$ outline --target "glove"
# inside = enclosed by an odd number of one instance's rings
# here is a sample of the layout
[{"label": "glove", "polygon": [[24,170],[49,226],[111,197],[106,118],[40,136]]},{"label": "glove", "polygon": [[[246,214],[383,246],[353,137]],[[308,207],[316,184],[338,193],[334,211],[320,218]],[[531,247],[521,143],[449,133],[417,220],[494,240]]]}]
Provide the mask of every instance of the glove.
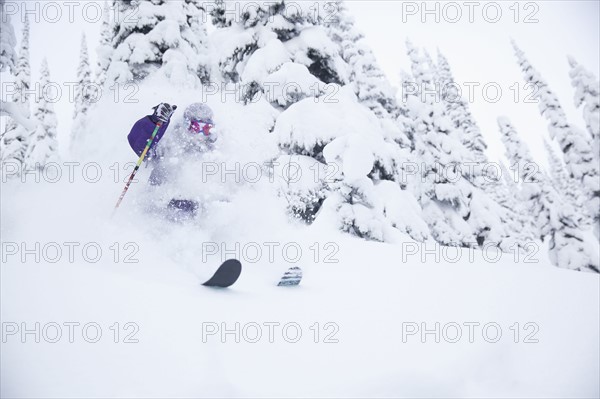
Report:
[{"label": "glove", "polygon": [[209,135],[209,136],[206,137],[206,141],[212,144],[216,142],[218,139],[218,131],[214,129],[212,129]]},{"label": "glove", "polygon": [[170,119],[174,112],[177,108],[177,106],[171,106],[170,104],[166,103],[162,103],[152,108],[154,109],[154,113],[153,115],[154,119],[155,119],[164,123],[167,123]]}]

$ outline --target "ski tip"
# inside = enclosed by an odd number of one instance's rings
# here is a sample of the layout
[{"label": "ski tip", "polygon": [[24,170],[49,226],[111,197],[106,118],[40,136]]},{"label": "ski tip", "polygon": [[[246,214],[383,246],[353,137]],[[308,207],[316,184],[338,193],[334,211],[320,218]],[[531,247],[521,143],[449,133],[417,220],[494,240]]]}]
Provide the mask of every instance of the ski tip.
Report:
[{"label": "ski tip", "polygon": [[221,288],[227,288],[234,284],[238,279],[241,274],[242,266],[241,262],[235,259],[229,259],[220,265],[212,277],[202,285],[210,287]]},{"label": "ski tip", "polygon": [[242,266],[242,265],[240,261],[236,259],[228,259],[230,260],[226,260],[222,265],[222,266],[227,265],[232,268],[239,269],[241,272]]},{"label": "ski tip", "polygon": [[298,286],[302,279],[303,275],[302,268],[295,266],[288,269],[283,276],[277,285],[277,286],[282,287],[289,287]]}]

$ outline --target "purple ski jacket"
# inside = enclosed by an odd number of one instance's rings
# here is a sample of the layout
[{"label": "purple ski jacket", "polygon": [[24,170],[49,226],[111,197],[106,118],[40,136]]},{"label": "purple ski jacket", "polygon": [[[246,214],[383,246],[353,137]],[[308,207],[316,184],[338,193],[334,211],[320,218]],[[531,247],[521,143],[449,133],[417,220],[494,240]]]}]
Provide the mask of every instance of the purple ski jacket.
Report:
[{"label": "purple ski jacket", "polygon": [[[153,116],[149,115],[136,122],[132,128],[128,136],[128,140],[131,147],[139,157],[142,153],[147,144],[148,140],[150,139],[158,121]],[[165,122],[160,128],[153,142],[147,155],[147,157],[151,159],[156,157],[156,152],[155,150],[156,146],[162,138],[169,126],[169,122]]]}]

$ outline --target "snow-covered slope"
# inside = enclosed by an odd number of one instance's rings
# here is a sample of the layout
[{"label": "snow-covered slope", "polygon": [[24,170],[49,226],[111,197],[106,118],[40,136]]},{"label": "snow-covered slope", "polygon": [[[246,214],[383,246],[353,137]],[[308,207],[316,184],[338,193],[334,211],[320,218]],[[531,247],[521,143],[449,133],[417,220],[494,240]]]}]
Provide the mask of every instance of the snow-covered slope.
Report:
[{"label": "snow-covered slope", "polygon": [[[120,185],[111,182],[89,183],[24,184],[14,180],[2,186],[2,241],[33,248],[36,242],[47,249],[38,263],[33,256],[9,255],[11,248],[3,247],[2,280],[2,397],[208,396],[285,397],[289,396],[498,397],[594,397],[598,395],[599,276],[551,267],[542,249],[532,258],[540,261],[534,264],[504,253],[496,264],[490,260],[497,254],[437,248],[436,255],[423,252],[436,247],[407,241],[393,245],[367,242],[335,232],[290,224],[273,216],[259,217],[261,202],[247,194],[245,203],[225,203],[211,218],[233,217],[234,221],[208,233],[202,222],[180,225],[152,219],[127,207],[110,220],[110,206]],[[213,271],[221,256],[206,256],[207,263],[202,265],[203,243],[215,241],[243,247],[254,241],[265,250],[257,263],[246,261],[241,279],[230,290],[215,290],[200,286],[201,280]],[[303,284],[295,289],[275,287],[277,272],[287,266],[279,250],[287,243],[294,243],[303,250],[298,264],[306,270]],[[84,256],[82,246],[92,242],[103,251],[96,264],[94,247]],[[33,334],[21,336],[21,327],[32,329],[40,322],[40,343]],[[271,264],[264,242],[280,243]],[[422,327],[434,330],[439,322],[440,343],[432,333],[421,337]],[[65,242],[77,242],[71,263]],[[233,330],[239,325],[239,344],[233,332],[222,336],[222,328]],[[97,343],[85,342],[95,338],[98,325],[102,333]],[[70,344],[68,322],[76,322]],[[54,323],[60,326],[62,335],[55,344],[56,329]],[[56,264],[56,247],[53,242],[64,250]],[[20,331],[9,336],[14,322]],[[85,338],[82,330],[86,323],[99,323],[87,327]],[[463,335],[455,341],[457,324]],[[111,247],[116,242],[120,249],[118,256]],[[314,243],[321,247],[316,261]]]}]

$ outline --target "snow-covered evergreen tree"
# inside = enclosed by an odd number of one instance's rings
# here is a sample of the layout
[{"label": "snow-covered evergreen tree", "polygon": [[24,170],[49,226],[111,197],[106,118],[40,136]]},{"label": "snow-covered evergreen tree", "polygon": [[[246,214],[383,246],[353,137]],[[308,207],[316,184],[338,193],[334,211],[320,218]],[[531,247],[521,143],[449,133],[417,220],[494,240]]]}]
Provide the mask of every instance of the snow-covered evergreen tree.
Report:
[{"label": "snow-covered evergreen tree", "polygon": [[433,85],[441,95],[439,72],[437,66],[428,50],[424,48],[422,50],[422,61],[427,69],[432,73],[433,79],[432,83]]},{"label": "snow-covered evergreen tree", "polygon": [[[238,2],[225,0],[220,6],[223,11],[221,24],[226,27],[215,32],[212,39],[219,45],[215,48],[216,58],[214,68],[220,70],[224,81],[241,86],[241,96],[244,101],[249,102],[258,94],[264,95],[274,106],[284,109],[304,98],[318,96],[324,94],[324,85],[330,83],[340,83],[344,80],[345,64],[339,55],[339,48],[328,36],[327,29],[322,24],[322,14],[313,10],[318,5],[324,5],[322,1],[310,3],[298,2],[289,7],[285,0],[252,2],[251,7],[240,7]],[[336,89],[332,88],[330,94]]]},{"label": "snow-covered evergreen tree", "polygon": [[533,216],[534,226],[537,236],[544,241],[548,237],[550,260],[558,267],[576,270],[599,272],[598,243],[591,239],[591,232],[583,230],[579,224],[577,213],[569,203],[565,201],[552,185],[547,176],[536,167],[527,147],[520,139],[515,129],[506,117],[499,117],[498,123],[504,144],[506,148],[506,155],[512,164],[511,169],[518,171],[519,184],[527,205],[527,212]]},{"label": "snow-covered evergreen tree", "polygon": [[509,249],[513,249],[517,246],[528,251],[532,250],[533,243],[536,236],[534,226],[534,215],[529,214],[527,208],[527,204],[519,187],[518,183],[504,163],[503,161],[499,163],[501,179],[497,181],[494,178],[490,186],[494,191],[494,198],[499,205],[504,209],[506,228],[509,234],[506,241],[510,244]]},{"label": "snow-covered evergreen tree", "polygon": [[[436,66],[435,76],[438,84],[439,96],[454,127],[459,133],[460,141],[470,154],[461,161],[465,167],[464,176],[472,185],[472,197],[469,205],[470,211],[467,220],[477,237],[480,244],[491,245],[498,245],[503,251],[510,251],[515,244],[519,244],[522,240],[513,240],[508,237],[522,236],[521,231],[512,229],[517,225],[512,223],[513,213],[508,205],[511,201],[506,198],[506,188],[500,176],[489,175],[497,168],[487,168],[490,164],[485,152],[487,148],[485,141],[478,125],[470,111],[468,103],[464,98],[454,77],[448,61],[444,55],[438,50],[438,62]],[[434,64],[430,57],[425,57],[427,64]]]},{"label": "snow-covered evergreen tree", "polygon": [[470,226],[465,220],[469,218],[473,186],[462,176],[463,170],[460,163],[470,155],[460,141],[459,132],[454,128],[451,120],[446,114],[444,104],[436,100],[436,96],[430,95],[421,96],[422,91],[435,92],[434,79],[430,64],[408,40],[407,46],[414,82],[418,88],[416,93],[407,96],[406,101],[410,116],[414,122],[415,157],[419,162],[419,169],[421,180],[418,195],[426,221],[434,238],[441,244],[455,246],[476,246],[477,241]]},{"label": "snow-covered evergreen tree", "polygon": [[460,129],[463,133],[461,137],[463,143],[472,153],[474,162],[487,162],[487,158],[485,154],[487,147],[480,130],[469,109],[469,105],[457,88],[457,84],[455,80],[448,61],[444,55],[438,51],[438,74],[441,93],[441,97],[446,105],[448,115],[451,119],[456,129]]},{"label": "snow-covered evergreen tree", "polygon": [[103,85],[106,80],[108,70],[113,50],[112,41],[114,34],[114,21],[111,20],[111,15],[108,1],[105,0],[103,10],[103,18],[101,30],[100,42],[96,49],[97,55],[97,60],[95,76],[96,84]]},{"label": "snow-covered evergreen tree", "polygon": [[15,161],[22,164],[25,158],[25,153],[28,146],[28,128],[32,127],[22,121],[30,119],[30,105],[29,96],[31,81],[31,73],[29,47],[29,21],[27,15],[23,27],[23,29],[18,58],[14,68],[15,82],[15,92],[12,99],[13,104],[9,113],[12,117],[8,119],[3,133],[1,137],[1,158],[3,163],[8,162]]},{"label": "snow-covered evergreen tree", "polygon": [[[355,26],[354,20],[343,1],[332,3],[334,17],[326,24],[331,38],[340,48],[340,56],[347,66],[339,75],[347,77],[343,80],[354,93],[360,103],[370,109],[379,120],[383,135],[383,144],[389,149],[372,154],[374,164],[367,162],[362,174],[357,174],[358,180],[352,179],[353,171],[347,172],[345,166],[342,180],[330,186],[335,192],[330,199],[337,198],[336,212],[341,216],[343,229],[359,236],[380,239],[374,232],[382,231],[380,227],[392,221],[392,226],[408,233],[419,241],[426,237],[428,228],[422,219],[421,210],[410,189],[414,186],[414,181],[408,178],[407,164],[414,164],[414,157],[410,152],[413,127],[405,106],[397,101],[396,92],[379,66],[372,51],[362,35]],[[359,152],[352,147],[366,146],[358,143],[356,138],[350,137],[342,139],[337,139],[325,148],[325,153],[329,154],[328,159],[334,159],[338,165],[358,162],[347,154]],[[397,213],[403,213],[407,209],[412,209],[419,215],[415,220],[396,223]],[[382,197],[388,197],[388,204],[378,206]],[[378,208],[384,210],[383,214],[371,211]],[[404,211],[397,212],[399,203]],[[364,173],[370,178],[365,180]]]},{"label": "snow-covered evergreen tree", "polygon": [[[325,25],[331,38],[340,47],[340,56],[347,66],[343,72],[345,77],[344,81],[353,91],[361,103],[368,108],[379,118],[386,135],[386,140],[396,142],[403,150],[413,147],[409,135],[412,131],[406,108],[396,100],[396,92],[379,66],[372,51],[366,42],[363,34],[356,28],[354,20],[346,6],[346,1],[338,0],[334,3],[329,3],[331,17]],[[411,159],[407,150],[401,159],[397,159],[396,174],[405,175],[404,164]],[[380,162],[376,161],[376,165],[371,174],[393,178],[387,170],[382,170]]]},{"label": "snow-covered evergreen tree", "polygon": [[563,162],[556,153],[551,144],[545,139],[544,143],[548,157],[549,173],[549,178],[557,192],[573,206],[575,210],[579,210],[582,221],[589,218],[585,205],[583,202],[584,197],[581,192],[580,184],[568,175]]},{"label": "snow-covered evergreen tree", "polygon": [[380,118],[394,118],[398,116],[399,108],[396,98],[396,92],[379,66],[372,51],[365,41],[364,36],[355,26],[354,18],[350,14],[344,1],[338,0],[335,4],[334,17],[327,26],[332,39],[341,46],[341,57],[349,65],[349,74],[347,79],[351,84],[360,102],[367,106]]},{"label": "snow-covered evergreen tree", "polygon": [[557,141],[563,154],[563,158],[569,174],[581,184],[589,211],[597,226],[600,222],[600,178],[598,154],[594,152],[592,138],[589,133],[576,127],[568,122],[566,115],[555,94],[550,89],[547,83],[528,61],[523,52],[513,43],[516,55],[526,81],[533,84],[536,89],[534,96],[538,101],[540,112],[549,122],[548,128],[551,138]]},{"label": "snow-covered evergreen tree", "polygon": [[206,76],[206,66],[202,64],[203,60],[201,53],[205,45],[200,41],[204,39],[203,12],[201,0],[168,1],[164,0],[118,0],[115,4],[118,9],[117,21],[114,26],[114,35],[112,40],[113,50],[107,78],[109,82],[118,82],[139,81],[160,69],[172,83],[183,86],[198,85]]},{"label": "snow-covered evergreen tree", "polygon": [[[39,102],[36,104],[36,108],[34,114],[39,123],[36,129],[31,135],[29,139],[29,146],[26,153],[26,158],[25,165],[27,169],[43,169],[47,163],[56,160],[58,156],[57,151],[57,120],[52,102],[48,101],[45,95],[42,95]],[[40,83],[43,93],[47,91],[48,86],[50,82],[50,75],[47,60],[44,58],[41,65],[40,74]]]},{"label": "snow-covered evergreen tree", "polygon": [[19,104],[27,116],[29,112],[29,103],[31,80],[30,53],[29,52],[29,35],[30,27],[28,18],[26,15],[22,32],[22,37],[19,50],[19,54],[16,65],[15,72],[16,81],[15,82],[17,86],[13,97],[13,101]]},{"label": "snow-covered evergreen tree", "polygon": [[[424,222],[420,206],[412,194],[399,184],[400,178],[393,175],[396,161],[407,157],[393,140],[386,140],[384,132],[375,114],[358,102],[357,98],[348,86],[340,90],[337,103],[315,103],[312,98],[305,99],[291,106],[278,117],[274,132],[278,137],[284,153],[276,162],[283,164],[290,157],[301,167],[302,174],[309,181],[299,182],[283,193],[287,199],[292,197],[292,202],[302,205],[291,210],[307,221],[312,221],[309,216],[316,216],[315,223],[333,224],[343,231],[368,239],[383,241],[393,241],[396,233],[404,233],[419,241],[428,237],[428,226]],[[311,124],[303,123],[307,115],[311,115]],[[319,174],[319,179],[313,180],[316,170]],[[312,211],[307,216],[306,210]]]},{"label": "snow-covered evergreen tree", "polygon": [[[341,72],[344,77],[344,84],[348,85],[361,103],[373,112],[378,118],[385,135],[385,141],[394,142],[402,148],[396,158],[393,172],[378,158],[375,162],[375,166],[370,174],[371,179],[393,180],[399,183],[403,190],[413,185],[406,179],[407,173],[405,166],[413,161],[409,149],[413,146],[409,135],[412,131],[411,120],[407,117],[408,113],[403,104],[399,103],[396,98],[396,92],[379,66],[371,49],[366,42],[364,36],[357,28],[353,17],[346,6],[346,1],[339,0],[328,4],[330,17],[325,25],[331,38],[339,47],[341,59],[348,65]],[[357,190],[349,190],[346,198],[349,204],[353,201],[350,194]]]},{"label": "snow-covered evergreen tree", "polygon": [[576,107],[583,107],[583,117],[586,123],[587,130],[591,135],[594,143],[593,152],[598,157],[600,157],[600,85],[597,77],[591,72],[587,70],[576,61],[573,57],[569,57],[571,83],[575,90],[575,94],[574,98]]},{"label": "snow-covered evergreen tree", "polygon": [[225,0],[215,0],[212,4],[212,8],[209,12],[211,17],[213,26],[217,28],[222,28],[230,26],[232,21],[231,19],[226,17],[226,7]]},{"label": "snow-covered evergreen tree", "polygon": [[92,85],[91,70],[85,34],[82,34],[80,57],[77,73],[77,85],[75,89],[74,109],[72,130],[71,139],[71,147],[73,148],[82,137],[81,136],[85,130],[86,120],[89,108],[90,108],[94,93],[94,88]]},{"label": "snow-covered evergreen tree", "polygon": [[[0,32],[0,72],[4,72],[6,70],[12,71],[14,68],[17,56],[16,51],[15,53],[16,40],[14,28],[11,22],[10,15],[3,15],[0,24],[1,27]],[[4,10],[5,4],[5,0],[0,0],[0,9]]]},{"label": "snow-covered evergreen tree", "polygon": [[195,64],[195,72],[203,85],[209,84],[212,80],[212,72],[210,67],[211,63],[208,47],[208,34],[206,24],[208,17],[205,7],[206,3],[201,0],[187,0],[185,6],[185,10],[187,21],[193,34],[189,41],[195,44],[195,51],[197,55],[197,60]]}]

